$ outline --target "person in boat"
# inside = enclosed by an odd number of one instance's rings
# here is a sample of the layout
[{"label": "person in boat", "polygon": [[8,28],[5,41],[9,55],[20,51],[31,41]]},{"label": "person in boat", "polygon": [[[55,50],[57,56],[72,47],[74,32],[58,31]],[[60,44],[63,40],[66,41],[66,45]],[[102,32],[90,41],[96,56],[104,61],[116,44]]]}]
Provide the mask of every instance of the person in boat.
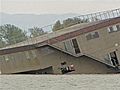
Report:
[{"label": "person in boat", "polygon": [[74,65],[72,63],[70,66],[70,70],[72,71],[76,70],[74,68]]},{"label": "person in boat", "polygon": [[68,69],[69,69],[66,62],[62,62],[61,65],[61,70],[62,74],[63,74],[67,73]]},{"label": "person in boat", "polygon": [[73,64],[72,64],[68,66],[66,62],[62,62],[61,65],[61,69],[60,67],[62,74],[63,74],[73,71],[75,71],[74,66]]}]

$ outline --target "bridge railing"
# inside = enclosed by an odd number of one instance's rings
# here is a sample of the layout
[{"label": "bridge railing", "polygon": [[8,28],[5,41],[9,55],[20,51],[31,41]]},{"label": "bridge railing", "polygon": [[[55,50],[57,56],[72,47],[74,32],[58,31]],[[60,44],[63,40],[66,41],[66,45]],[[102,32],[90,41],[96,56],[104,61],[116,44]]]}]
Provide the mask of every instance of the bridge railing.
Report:
[{"label": "bridge railing", "polygon": [[[89,22],[87,23],[92,22],[103,20],[104,20],[117,17],[120,17],[120,8],[118,9],[112,10],[100,12],[89,14],[77,16],[78,17],[74,17],[72,18],[76,18],[82,21],[82,20],[86,20],[86,22]],[[7,45],[1,42],[0,43],[1,45],[2,43],[2,46],[6,48],[9,47],[15,47],[20,45],[24,46],[25,45],[33,44],[39,42],[39,39],[35,39],[37,40],[33,39],[37,37],[33,37],[29,38],[31,37],[27,38],[24,38],[20,36],[15,36],[17,37],[12,38],[13,43],[11,45]],[[53,28],[54,24],[50,24],[52,25],[48,25],[40,28],[45,32],[50,33],[52,33],[53,32]],[[15,39],[16,40],[17,39],[22,39],[22,41],[17,44],[16,43]],[[46,36],[49,40],[49,36],[50,37],[52,36],[44,35],[44,36],[39,38],[44,39]],[[78,22],[80,21],[76,22],[76,24],[85,23],[83,22]],[[54,34],[49,34],[52,35]]]}]

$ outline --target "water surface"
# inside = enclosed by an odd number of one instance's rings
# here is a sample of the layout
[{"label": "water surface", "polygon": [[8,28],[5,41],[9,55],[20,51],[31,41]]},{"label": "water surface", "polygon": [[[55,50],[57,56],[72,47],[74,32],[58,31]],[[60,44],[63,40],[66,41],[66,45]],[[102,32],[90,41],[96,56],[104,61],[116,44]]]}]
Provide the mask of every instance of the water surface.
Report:
[{"label": "water surface", "polygon": [[120,90],[120,74],[111,74],[109,75],[0,75],[0,90]]}]

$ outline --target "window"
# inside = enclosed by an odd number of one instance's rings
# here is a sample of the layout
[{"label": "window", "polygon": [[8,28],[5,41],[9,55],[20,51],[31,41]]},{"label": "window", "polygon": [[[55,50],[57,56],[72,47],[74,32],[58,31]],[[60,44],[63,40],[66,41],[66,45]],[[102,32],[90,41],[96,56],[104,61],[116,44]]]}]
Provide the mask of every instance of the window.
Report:
[{"label": "window", "polygon": [[120,31],[120,25],[113,25],[115,26],[108,27],[108,32],[110,33],[118,31]]},{"label": "window", "polygon": [[76,54],[80,53],[80,50],[76,39],[72,39],[73,46],[75,50],[75,52]]},{"label": "window", "polygon": [[63,42],[65,50],[66,51],[67,51],[67,47],[65,42]]},{"label": "window", "polygon": [[87,34],[89,35],[86,35],[87,40],[91,40],[92,39],[92,35],[91,34]]},{"label": "window", "polygon": [[66,51],[71,53],[74,54],[74,49],[72,45],[72,41],[71,40],[67,40],[66,42],[65,40],[64,47]]},{"label": "window", "polygon": [[76,38],[73,39],[69,40],[68,40],[63,43],[64,45],[64,49],[68,52],[72,54],[77,54],[81,53],[78,43]]},{"label": "window", "polygon": [[109,27],[108,30],[110,32],[114,32],[113,27]]},{"label": "window", "polygon": [[108,55],[107,53],[104,57],[104,59],[107,64],[111,64],[110,57],[109,53]]},{"label": "window", "polygon": [[113,26],[113,31],[117,31],[117,27],[115,26]]},{"label": "window", "polygon": [[87,40],[96,39],[94,38],[99,38],[99,33],[97,32],[93,32],[95,33],[90,33],[86,35]]},{"label": "window", "polygon": [[116,25],[117,30],[120,31],[120,25]]},{"label": "window", "polygon": [[99,38],[99,36],[98,32],[96,32],[93,34],[93,38]]},{"label": "window", "polygon": [[116,51],[110,53],[110,58],[112,59],[110,59],[113,65],[115,66],[119,66],[119,64],[117,56]]}]

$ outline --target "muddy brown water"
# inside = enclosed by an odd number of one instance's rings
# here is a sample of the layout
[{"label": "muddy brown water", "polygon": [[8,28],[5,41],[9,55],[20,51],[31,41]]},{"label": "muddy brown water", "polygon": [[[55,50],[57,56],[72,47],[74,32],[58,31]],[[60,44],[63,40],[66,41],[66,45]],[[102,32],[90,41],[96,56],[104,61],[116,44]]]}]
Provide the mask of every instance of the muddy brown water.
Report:
[{"label": "muddy brown water", "polygon": [[0,75],[0,90],[120,90],[120,74],[110,74],[108,75]]}]

